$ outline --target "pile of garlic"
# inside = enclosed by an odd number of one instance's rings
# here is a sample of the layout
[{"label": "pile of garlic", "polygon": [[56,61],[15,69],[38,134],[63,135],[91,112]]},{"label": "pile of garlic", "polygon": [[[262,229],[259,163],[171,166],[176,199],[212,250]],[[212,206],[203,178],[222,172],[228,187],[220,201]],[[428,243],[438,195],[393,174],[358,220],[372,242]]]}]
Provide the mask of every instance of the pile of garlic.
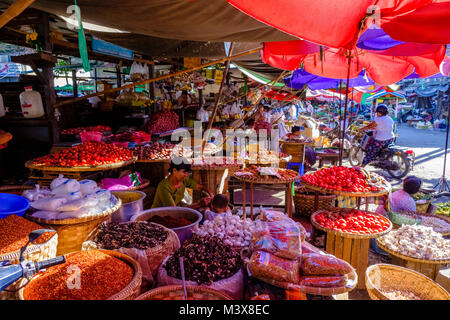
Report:
[{"label": "pile of garlic", "polygon": [[403,225],[398,229],[392,231],[378,239],[383,246],[394,252],[419,259],[430,260],[435,260],[450,259],[450,240],[445,240],[440,233],[435,232],[432,228],[421,225]]},{"label": "pile of garlic", "polygon": [[244,248],[249,247],[252,234],[256,228],[255,224],[250,218],[242,219],[238,216],[229,212],[227,213],[219,214],[212,220],[208,220],[200,227],[194,230],[195,233],[201,236],[207,236],[205,235],[215,236],[223,240],[225,244],[236,247]]}]

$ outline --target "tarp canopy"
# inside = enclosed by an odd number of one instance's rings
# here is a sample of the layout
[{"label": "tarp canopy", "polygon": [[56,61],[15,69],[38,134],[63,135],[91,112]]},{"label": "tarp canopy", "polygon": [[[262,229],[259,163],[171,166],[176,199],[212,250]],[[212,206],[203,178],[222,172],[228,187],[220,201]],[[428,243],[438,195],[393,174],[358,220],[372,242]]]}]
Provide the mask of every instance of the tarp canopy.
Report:
[{"label": "tarp canopy", "polygon": [[[77,3],[80,8],[82,21],[91,23],[137,34],[169,39],[200,41],[227,41],[250,42],[275,41],[293,40],[295,38],[283,32],[258,21],[250,17],[228,4],[226,0],[197,0],[193,1],[183,0],[163,0],[153,1],[131,0],[124,1],[120,0],[78,0]],[[67,13],[69,6],[74,4],[74,0],[36,0],[31,7],[57,15],[69,16],[74,12]],[[127,36],[122,34],[123,41],[127,41]]]},{"label": "tarp canopy", "polygon": [[382,90],[382,91],[372,95],[365,100],[367,104],[368,103],[369,103],[375,99],[381,98],[386,99],[405,99],[405,96],[402,94],[395,92],[387,92],[386,90]]}]

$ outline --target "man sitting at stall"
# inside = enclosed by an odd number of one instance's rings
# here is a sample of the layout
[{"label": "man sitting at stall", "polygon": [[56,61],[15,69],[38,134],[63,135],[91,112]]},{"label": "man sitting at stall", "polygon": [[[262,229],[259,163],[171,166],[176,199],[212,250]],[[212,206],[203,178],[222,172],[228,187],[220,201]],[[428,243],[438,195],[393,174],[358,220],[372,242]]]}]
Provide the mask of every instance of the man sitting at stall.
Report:
[{"label": "man sitting at stall", "polygon": [[227,212],[231,212],[230,208],[229,207],[229,200],[227,196],[222,194],[218,194],[213,197],[210,207],[210,208],[206,209],[204,213],[205,220],[214,220],[215,217],[219,214],[225,213]]},{"label": "man sitting at stall", "polygon": [[191,171],[191,164],[189,164],[185,158],[179,157],[174,157],[170,164],[168,176],[158,184],[152,206],[152,208],[163,207],[169,207],[184,206],[182,201],[185,195],[185,189],[190,188],[194,190],[205,190],[210,196],[199,201],[199,202],[188,207],[193,209],[197,209],[208,206],[211,199],[212,194],[205,186],[198,183],[193,179],[189,177]]}]

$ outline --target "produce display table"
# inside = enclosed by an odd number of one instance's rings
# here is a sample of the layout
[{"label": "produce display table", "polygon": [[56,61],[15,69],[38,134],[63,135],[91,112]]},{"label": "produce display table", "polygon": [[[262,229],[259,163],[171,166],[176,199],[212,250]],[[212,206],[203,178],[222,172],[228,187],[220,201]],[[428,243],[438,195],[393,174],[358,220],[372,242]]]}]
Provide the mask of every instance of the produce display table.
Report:
[{"label": "produce display table", "polygon": [[281,185],[285,186],[285,213],[292,219],[292,211],[293,203],[292,193],[293,183],[300,178],[299,174],[294,178],[287,180],[280,180],[275,178],[271,178],[262,180],[258,180],[250,179],[246,176],[236,176],[235,174],[232,176],[242,182],[242,198],[243,214],[244,220],[246,217],[246,187],[249,183],[250,191],[250,215],[253,220],[254,205],[253,196],[254,189],[254,185],[271,185],[269,186],[277,185]]},{"label": "produce display table", "polygon": [[436,280],[437,277],[441,268],[444,268],[450,264],[450,259],[444,260],[429,260],[419,259],[401,254],[388,249],[384,246],[377,240],[376,242],[379,247],[383,250],[389,253],[392,257],[392,263],[400,266],[414,270],[432,279],[432,280]]},{"label": "produce display table", "polygon": [[317,152],[316,150],[316,155],[319,161],[318,167],[321,168],[322,168],[325,161],[330,161],[332,166],[338,165],[337,164],[339,160],[339,153],[335,153]]},{"label": "produce display table", "polygon": [[82,180],[88,177],[102,172],[125,167],[130,165],[134,163],[135,159],[129,160],[107,165],[95,166],[64,167],[53,166],[33,165],[31,160],[26,162],[25,165],[26,168],[30,169],[31,173],[29,179],[37,180],[37,181],[42,187],[43,185],[48,186],[53,179],[57,178],[59,174],[64,174],[68,178]]},{"label": "produce display table", "polygon": [[358,283],[356,286],[357,289],[365,289],[365,274],[368,264],[368,257],[371,238],[376,238],[389,232],[392,228],[392,222],[388,229],[382,232],[370,234],[357,234],[335,231],[322,226],[316,222],[315,218],[321,211],[313,213],[311,217],[311,223],[316,228],[326,232],[326,252],[331,254],[350,263],[356,270],[358,277]]}]

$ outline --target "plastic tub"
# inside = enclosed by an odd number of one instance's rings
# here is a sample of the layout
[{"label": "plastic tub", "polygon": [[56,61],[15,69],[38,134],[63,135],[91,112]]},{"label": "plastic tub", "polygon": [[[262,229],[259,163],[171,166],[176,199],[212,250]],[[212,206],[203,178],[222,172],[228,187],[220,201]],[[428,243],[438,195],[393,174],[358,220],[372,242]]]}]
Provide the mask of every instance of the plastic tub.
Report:
[{"label": "plastic tub", "polygon": [[135,215],[131,217],[130,221],[146,221],[152,217],[156,215],[161,217],[170,216],[176,218],[184,218],[188,220],[192,221],[192,223],[182,227],[174,228],[169,228],[176,233],[180,241],[180,245],[182,245],[184,241],[192,237],[192,232],[193,228],[199,224],[203,217],[201,213],[196,210],[188,208],[180,207],[162,207],[160,208],[156,208],[143,211],[139,214]]},{"label": "plastic tub", "polygon": [[0,219],[8,216],[14,214],[19,216],[23,216],[26,211],[30,206],[29,200],[21,196],[13,194],[7,193],[0,193]]},{"label": "plastic tub", "polygon": [[90,141],[101,142],[101,141],[103,137],[103,133],[95,131],[84,131],[86,132],[81,132],[80,135],[81,140],[83,143],[86,142]]},{"label": "plastic tub", "polygon": [[143,209],[143,201],[146,196],[147,195],[143,192],[135,190],[122,190],[118,191],[112,191],[111,193],[122,200],[122,206],[118,210],[111,215],[111,221],[115,223],[126,222],[130,221],[130,218],[134,215],[139,214]]}]

